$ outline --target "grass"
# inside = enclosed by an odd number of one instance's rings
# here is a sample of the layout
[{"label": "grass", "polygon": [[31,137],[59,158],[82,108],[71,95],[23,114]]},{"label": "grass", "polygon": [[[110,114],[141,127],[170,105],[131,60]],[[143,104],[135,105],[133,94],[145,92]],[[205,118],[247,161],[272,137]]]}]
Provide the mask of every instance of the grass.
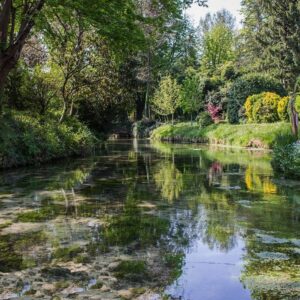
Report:
[{"label": "grass", "polygon": [[294,138],[291,132],[291,124],[279,122],[280,123],[260,124],[247,124],[233,125],[224,123],[211,125],[205,128],[201,129],[196,125],[193,126],[189,123],[180,123],[173,126],[168,124],[160,127],[156,129],[152,132],[151,139],[156,140],[179,142],[189,142],[206,143],[223,145],[240,147],[257,148],[272,149],[275,145],[282,144],[288,144],[294,141]]}]

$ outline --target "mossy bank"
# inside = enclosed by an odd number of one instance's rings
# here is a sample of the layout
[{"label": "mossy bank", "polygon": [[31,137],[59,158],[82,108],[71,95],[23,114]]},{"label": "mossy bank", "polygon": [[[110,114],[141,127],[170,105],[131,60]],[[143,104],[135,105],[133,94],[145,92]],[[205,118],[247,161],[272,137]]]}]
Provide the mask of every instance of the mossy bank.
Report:
[{"label": "mossy bank", "polygon": [[175,142],[198,143],[206,143],[240,147],[254,148],[271,149],[280,144],[288,144],[294,141],[294,138],[291,131],[291,127],[289,123],[279,122],[278,123],[266,124],[248,124],[232,125],[223,123],[219,124],[214,124],[204,128],[200,128],[199,125],[192,125],[189,123],[180,123],[173,126],[171,125],[164,125],[154,130],[151,135],[151,139],[156,140]]},{"label": "mossy bank", "polygon": [[55,121],[50,119],[44,119],[28,116],[30,115],[18,112],[9,112],[0,117],[0,169],[15,167],[46,162],[53,160],[74,156],[80,156],[92,154],[98,141],[87,127],[82,124],[77,120],[73,118],[61,123]]}]

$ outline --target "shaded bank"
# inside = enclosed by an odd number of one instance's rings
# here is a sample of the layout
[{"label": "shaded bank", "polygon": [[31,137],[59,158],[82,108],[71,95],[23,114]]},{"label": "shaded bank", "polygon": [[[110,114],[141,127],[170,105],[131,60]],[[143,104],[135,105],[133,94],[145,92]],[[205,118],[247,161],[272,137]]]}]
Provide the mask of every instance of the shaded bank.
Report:
[{"label": "shaded bank", "polygon": [[93,135],[87,127],[75,119],[71,119],[61,124],[50,119],[34,118],[26,114],[14,112],[10,112],[1,117],[0,122],[0,169],[42,163],[57,159],[75,156],[82,156],[92,154],[97,143],[97,139]]}]

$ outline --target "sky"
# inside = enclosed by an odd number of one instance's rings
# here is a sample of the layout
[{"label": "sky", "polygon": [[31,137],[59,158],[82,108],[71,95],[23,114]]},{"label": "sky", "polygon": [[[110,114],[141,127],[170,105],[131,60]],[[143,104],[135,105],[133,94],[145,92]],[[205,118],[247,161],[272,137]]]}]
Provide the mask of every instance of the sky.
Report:
[{"label": "sky", "polygon": [[240,11],[241,5],[241,0],[208,0],[208,8],[200,7],[196,4],[193,4],[192,7],[187,10],[187,13],[190,17],[195,25],[197,26],[199,22],[200,18],[204,17],[208,12],[213,13],[217,11],[222,9],[226,9],[232,13],[236,18],[237,19],[237,23],[239,24],[242,18],[242,17],[239,11]]}]

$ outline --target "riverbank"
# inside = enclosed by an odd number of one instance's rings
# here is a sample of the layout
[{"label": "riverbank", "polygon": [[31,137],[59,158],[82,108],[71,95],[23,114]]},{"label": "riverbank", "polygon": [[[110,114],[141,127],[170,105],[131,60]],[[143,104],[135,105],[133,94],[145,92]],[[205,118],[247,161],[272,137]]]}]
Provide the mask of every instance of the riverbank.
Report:
[{"label": "riverbank", "polygon": [[205,143],[239,147],[251,148],[272,149],[275,145],[282,144],[288,144],[294,141],[294,140],[289,123],[278,122],[280,123],[264,124],[245,124],[233,125],[224,123],[211,125],[202,129],[197,125],[192,125],[189,123],[181,123],[174,125],[167,124],[159,127],[152,132],[151,137],[152,140],[157,140],[173,142],[196,143]]},{"label": "riverbank", "polygon": [[94,150],[97,140],[88,128],[75,119],[71,119],[61,124],[56,121],[48,119],[34,118],[26,114],[17,112],[9,112],[2,116],[0,120],[0,169],[36,164],[47,162],[52,160],[75,156],[82,156],[92,154]]}]

